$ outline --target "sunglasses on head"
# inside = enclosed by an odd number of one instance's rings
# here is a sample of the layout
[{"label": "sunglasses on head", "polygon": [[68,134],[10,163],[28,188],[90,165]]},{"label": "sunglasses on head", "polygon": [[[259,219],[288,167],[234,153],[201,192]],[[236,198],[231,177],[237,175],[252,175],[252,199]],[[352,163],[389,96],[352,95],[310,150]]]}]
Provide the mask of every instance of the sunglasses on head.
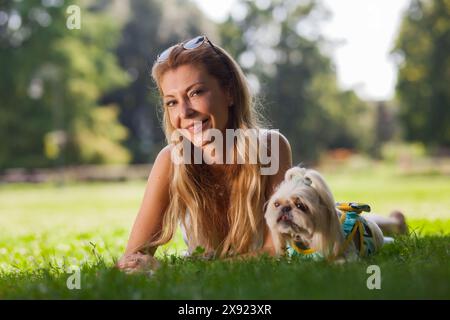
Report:
[{"label": "sunglasses on head", "polygon": [[[210,45],[215,52],[222,58],[221,54],[208,38],[206,36],[202,35],[203,36],[198,36],[181,44],[183,48],[186,50],[190,50],[198,48],[206,42]],[[163,62],[167,60],[169,57],[171,52],[176,46],[181,45],[177,44],[165,50],[160,54],[158,55],[157,59],[157,63]]]}]

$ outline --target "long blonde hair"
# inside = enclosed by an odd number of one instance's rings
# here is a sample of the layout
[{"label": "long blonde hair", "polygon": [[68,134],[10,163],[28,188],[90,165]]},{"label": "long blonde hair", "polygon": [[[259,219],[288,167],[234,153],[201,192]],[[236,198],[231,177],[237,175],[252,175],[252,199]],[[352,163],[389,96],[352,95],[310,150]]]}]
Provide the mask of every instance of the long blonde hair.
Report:
[{"label": "long blonde hair", "polygon": [[[229,189],[223,197],[217,192],[212,192],[214,185],[213,173],[210,166],[203,164],[173,164],[173,174],[170,185],[170,203],[164,215],[161,233],[148,245],[152,247],[166,243],[174,236],[179,220],[186,226],[186,217],[190,222],[190,227],[187,233],[188,239],[205,248],[207,252],[212,251],[222,256],[249,252],[254,241],[260,238],[264,233],[263,205],[265,201],[265,192],[267,177],[260,174],[260,161],[256,164],[238,164],[228,165],[226,177]],[[234,105],[229,108],[229,129],[262,129],[262,120],[248,86],[247,81],[240,67],[224,49],[215,45],[216,51],[206,42],[196,49],[186,50],[180,45],[174,46],[167,60],[160,62],[155,62],[152,69],[152,76],[162,97],[161,81],[165,72],[183,65],[203,66],[211,76],[215,77],[223,89],[231,92]],[[171,143],[170,138],[175,129],[170,123],[167,108],[163,106],[163,124],[167,143]],[[246,160],[251,149],[257,147],[253,145],[249,149],[245,148]]]}]

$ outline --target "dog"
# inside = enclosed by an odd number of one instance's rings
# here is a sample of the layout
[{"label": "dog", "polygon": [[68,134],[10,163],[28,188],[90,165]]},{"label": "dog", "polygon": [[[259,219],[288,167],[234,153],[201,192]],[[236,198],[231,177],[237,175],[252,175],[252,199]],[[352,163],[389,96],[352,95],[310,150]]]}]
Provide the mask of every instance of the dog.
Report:
[{"label": "dog", "polygon": [[357,259],[361,256],[372,254],[380,249],[383,244],[383,234],[378,225],[360,216],[361,211],[370,211],[370,206],[351,203],[342,204],[337,207],[330,189],[321,174],[315,170],[298,167],[293,167],[286,172],[284,179],[266,204],[264,216],[271,233],[276,255],[302,255],[340,262]]}]

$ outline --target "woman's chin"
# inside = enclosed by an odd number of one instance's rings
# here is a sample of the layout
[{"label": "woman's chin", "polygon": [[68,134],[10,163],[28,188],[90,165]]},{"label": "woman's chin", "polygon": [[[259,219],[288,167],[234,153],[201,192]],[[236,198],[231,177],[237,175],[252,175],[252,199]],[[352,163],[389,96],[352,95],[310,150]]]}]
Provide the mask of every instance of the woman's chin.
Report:
[{"label": "woman's chin", "polygon": [[190,141],[192,142],[192,143],[195,147],[203,149],[208,145],[212,143],[210,142],[212,141],[204,139],[198,140],[194,140],[196,139]]},{"label": "woman's chin", "polygon": [[196,134],[191,134],[190,140],[193,144],[195,146],[199,148],[203,148],[212,142],[213,139],[212,139],[209,128],[204,130],[203,131]]}]

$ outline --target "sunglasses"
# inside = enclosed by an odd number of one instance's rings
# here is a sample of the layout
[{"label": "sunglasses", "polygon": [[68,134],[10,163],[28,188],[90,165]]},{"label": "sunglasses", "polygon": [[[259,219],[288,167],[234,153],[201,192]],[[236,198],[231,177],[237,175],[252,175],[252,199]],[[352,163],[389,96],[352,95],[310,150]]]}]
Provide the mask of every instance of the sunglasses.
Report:
[{"label": "sunglasses", "polygon": [[[182,42],[182,47],[186,50],[192,50],[202,46],[206,41],[212,48],[221,58],[222,60],[222,56],[220,53],[217,49],[207,37],[202,35],[203,36],[198,36],[194,38],[183,43]],[[173,49],[174,48],[180,44],[177,44],[165,50],[160,54],[158,55],[157,59],[157,63],[160,63],[165,61],[169,58],[170,54]]]}]

